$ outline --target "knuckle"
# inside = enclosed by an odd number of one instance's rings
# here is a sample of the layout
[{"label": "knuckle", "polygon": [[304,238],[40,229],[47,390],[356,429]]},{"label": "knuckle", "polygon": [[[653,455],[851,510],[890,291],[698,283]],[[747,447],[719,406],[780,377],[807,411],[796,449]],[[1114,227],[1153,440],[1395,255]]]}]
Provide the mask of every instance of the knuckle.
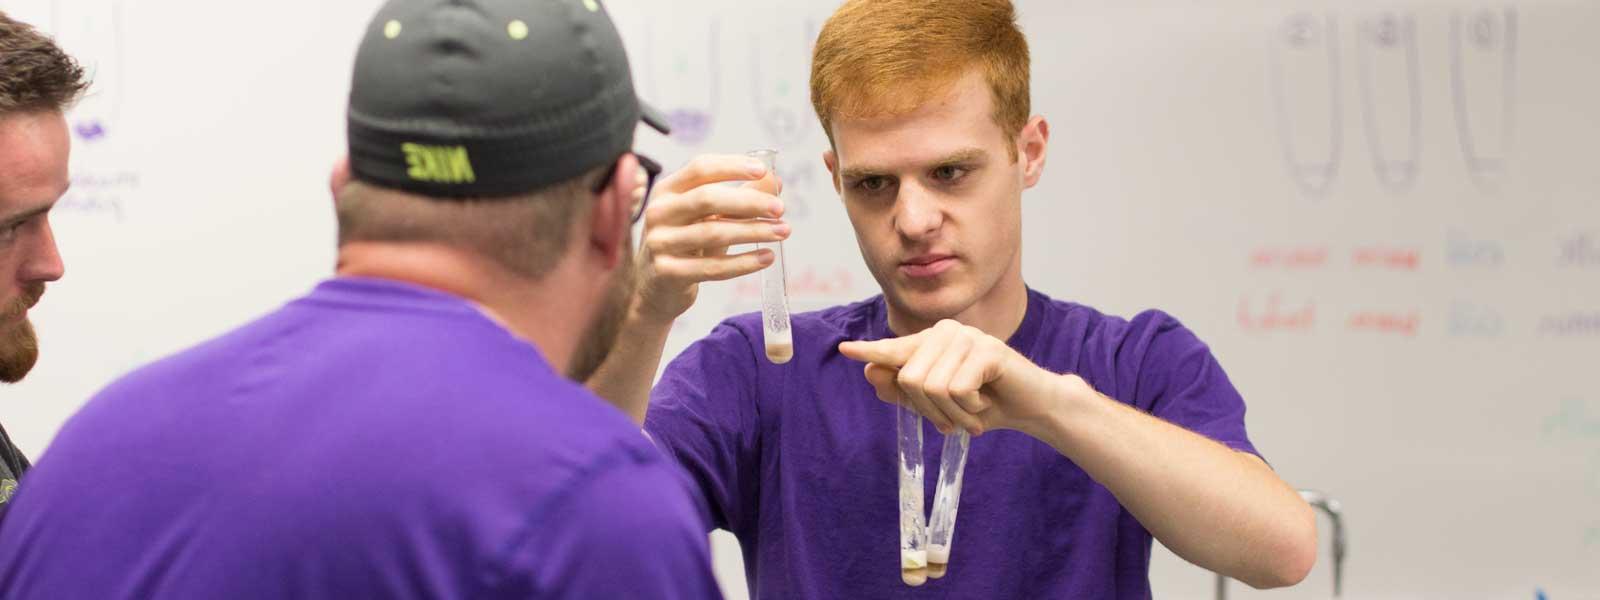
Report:
[{"label": "knuckle", "polygon": [[697,269],[697,271],[701,278],[708,279],[716,277],[720,272],[717,265],[709,261],[701,263]]},{"label": "knuckle", "polygon": [[713,161],[712,156],[702,155],[695,157],[689,161],[681,171],[681,172],[690,177],[696,179],[704,177],[712,171],[713,167]]},{"label": "knuckle", "polygon": [[657,279],[668,281],[673,281],[681,278],[683,274],[681,264],[677,261],[671,260],[665,257],[660,257],[655,263],[654,268]]},{"label": "knuckle", "polygon": [[773,223],[758,221],[744,222],[744,233],[749,236],[755,238],[764,238],[773,236]]},{"label": "knuckle", "polygon": [[716,204],[713,192],[707,189],[701,189],[690,195],[689,208],[700,216],[711,214],[715,208]]},{"label": "knuckle", "polygon": [[[714,228],[712,223],[708,222],[700,222],[681,227],[680,230],[686,242],[699,242],[714,234]],[[688,245],[696,245],[694,244],[685,244]]]},{"label": "knuckle", "polygon": [[646,234],[642,244],[646,250],[657,256],[664,255],[669,247],[669,241],[659,231]]},{"label": "knuckle", "polygon": [[647,207],[644,213],[647,226],[653,223],[658,222],[665,217],[664,212],[668,210],[673,202],[673,195],[667,194],[658,194],[659,197]]},{"label": "knuckle", "polygon": [[907,370],[902,369],[898,373],[895,378],[896,383],[903,388],[907,388],[914,387],[916,382],[914,376]]},{"label": "knuckle", "polygon": [[998,353],[1001,349],[1005,347],[1005,343],[989,336],[980,336],[975,338],[977,347],[982,350],[992,355]]},{"label": "knuckle", "polygon": [[728,246],[738,241],[741,229],[736,226],[734,227],[713,227],[708,230],[704,238],[710,245],[721,246]]}]

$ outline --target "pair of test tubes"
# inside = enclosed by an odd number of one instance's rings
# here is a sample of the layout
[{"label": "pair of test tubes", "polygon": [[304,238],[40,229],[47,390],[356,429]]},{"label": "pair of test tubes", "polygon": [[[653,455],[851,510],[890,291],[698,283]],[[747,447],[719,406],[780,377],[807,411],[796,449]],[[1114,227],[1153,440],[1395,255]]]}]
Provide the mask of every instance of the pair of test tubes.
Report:
[{"label": "pair of test tubes", "polygon": [[951,554],[954,530],[970,436],[965,430],[957,430],[944,438],[931,522],[924,522],[924,475],[922,417],[903,404],[896,407],[899,468],[899,510],[901,575],[904,583],[911,586],[921,586],[930,578],[942,578],[947,572]]}]

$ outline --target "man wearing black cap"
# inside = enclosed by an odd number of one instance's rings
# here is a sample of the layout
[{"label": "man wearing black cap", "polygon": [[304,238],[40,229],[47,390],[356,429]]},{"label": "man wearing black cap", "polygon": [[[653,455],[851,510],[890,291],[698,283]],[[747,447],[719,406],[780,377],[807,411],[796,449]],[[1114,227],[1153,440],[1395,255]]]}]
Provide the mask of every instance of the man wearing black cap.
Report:
[{"label": "man wearing black cap", "polygon": [[338,173],[339,275],[289,305],[216,339],[144,368],[105,389],[65,426],[15,501],[0,536],[0,597],[9,598],[524,598],[716,598],[702,509],[674,466],[622,414],[577,385],[604,359],[632,290],[629,226],[641,213],[655,165],[629,151],[640,119],[665,130],[636,99],[623,47],[608,17],[595,0],[391,0],[374,18],[359,49],[350,98],[348,171]]}]

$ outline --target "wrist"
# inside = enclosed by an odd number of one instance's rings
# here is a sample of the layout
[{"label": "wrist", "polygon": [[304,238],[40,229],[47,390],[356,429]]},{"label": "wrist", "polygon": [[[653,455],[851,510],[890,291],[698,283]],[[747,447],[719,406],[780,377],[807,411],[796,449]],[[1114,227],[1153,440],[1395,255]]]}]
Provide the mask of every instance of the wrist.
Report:
[{"label": "wrist", "polygon": [[633,308],[629,310],[623,324],[623,332],[636,336],[664,336],[669,333],[676,319],[676,316],[662,316],[641,308],[637,302]]},{"label": "wrist", "polygon": [[1076,374],[1058,374],[1046,372],[1047,379],[1039,396],[1047,399],[1042,412],[1025,425],[1024,432],[1053,446],[1057,446],[1069,437],[1075,424],[1081,425],[1093,406],[1093,402],[1097,395],[1087,382]]},{"label": "wrist", "polygon": [[1079,375],[1068,373],[1054,376],[1055,380],[1054,397],[1061,399],[1056,404],[1056,412],[1060,417],[1068,419],[1078,419],[1083,417],[1095,404],[1100,395]]}]

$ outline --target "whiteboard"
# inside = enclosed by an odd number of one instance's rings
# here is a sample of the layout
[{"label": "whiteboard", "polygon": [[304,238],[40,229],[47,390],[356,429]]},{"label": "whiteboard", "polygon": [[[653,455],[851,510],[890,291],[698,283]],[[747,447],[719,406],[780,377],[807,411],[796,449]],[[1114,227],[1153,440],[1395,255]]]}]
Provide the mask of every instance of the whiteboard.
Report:
[{"label": "whiteboard", "polygon": [[[1592,382],[1600,354],[1600,132],[1600,2],[1232,2],[1216,4],[1021,0],[1019,4],[1034,52],[1034,110],[1050,119],[1054,134],[1046,176],[1025,198],[1025,278],[1037,290],[1127,316],[1152,305],[1174,313],[1209,343],[1248,401],[1251,437],[1292,485],[1323,490],[1343,502],[1350,536],[1344,595],[1362,598],[1600,598],[1600,393]],[[74,112],[74,188],[52,217],[68,272],[33,312],[44,351],[28,380],[1,390],[0,418],[24,451],[37,457],[64,419],[101,385],[141,364],[222,332],[303,293],[332,270],[334,225],[325,174],[342,149],[344,100],[358,35],[378,2],[283,1],[268,11],[194,0],[0,0],[0,8],[52,30],[96,72],[95,94]],[[787,245],[792,303],[804,311],[876,294],[819,157],[827,142],[809,109],[809,45],[836,1],[614,0],[610,6],[628,44],[640,93],[671,114],[680,134],[670,141],[642,132],[639,148],[672,167],[699,153],[777,147],[795,234]],[[728,315],[756,309],[759,289],[754,280],[707,286],[668,342],[669,358]],[[1210,598],[1213,578],[1157,547],[1152,579],[1158,598]],[[1231,597],[1326,598],[1331,580],[1326,537],[1317,568],[1298,588],[1260,594],[1235,583]],[[745,597],[738,551],[726,534],[714,536],[717,571],[731,597]]]}]

